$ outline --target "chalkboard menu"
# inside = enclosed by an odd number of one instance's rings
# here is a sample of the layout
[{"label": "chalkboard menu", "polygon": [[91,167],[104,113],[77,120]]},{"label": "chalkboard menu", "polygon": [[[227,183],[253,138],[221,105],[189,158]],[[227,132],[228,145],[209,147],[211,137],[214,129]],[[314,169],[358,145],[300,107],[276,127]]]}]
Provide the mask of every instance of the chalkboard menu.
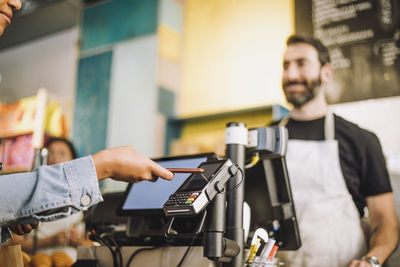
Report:
[{"label": "chalkboard menu", "polygon": [[400,0],[369,0],[365,1],[355,0],[295,0],[295,33],[313,35],[318,38],[328,47],[334,72],[334,78],[327,91],[328,103],[336,103],[400,95]]}]

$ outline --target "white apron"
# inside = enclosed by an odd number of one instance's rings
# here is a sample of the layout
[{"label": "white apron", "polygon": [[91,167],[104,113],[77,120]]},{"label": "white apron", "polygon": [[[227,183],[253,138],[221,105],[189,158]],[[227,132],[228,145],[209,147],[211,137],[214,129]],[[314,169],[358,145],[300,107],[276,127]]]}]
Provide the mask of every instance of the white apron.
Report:
[{"label": "white apron", "polygon": [[351,260],[360,258],[366,251],[366,241],[362,229],[358,210],[347,188],[340,166],[338,142],[334,138],[334,118],[332,113],[328,112],[325,119],[325,141],[289,140],[286,158],[295,206],[295,209],[299,224],[299,228],[302,245],[298,251],[282,251],[277,255],[285,262],[285,266],[298,267],[302,266],[307,267],[337,267],[346,266]]}]

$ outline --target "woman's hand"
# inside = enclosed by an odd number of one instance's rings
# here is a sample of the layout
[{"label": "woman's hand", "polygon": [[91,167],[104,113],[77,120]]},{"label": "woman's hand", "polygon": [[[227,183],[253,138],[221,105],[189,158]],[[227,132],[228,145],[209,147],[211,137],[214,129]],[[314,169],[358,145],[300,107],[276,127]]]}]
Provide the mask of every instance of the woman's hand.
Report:
[{"label": "woman's hand", "polygon": [[8,228],[14,233],[18,235],[23,235],[29,233],[39,225],[39,222],[34,222],[36,223],[27,224],[13,225]]},{"label": "woman's hand", "polygon": [[131,183],[143,181],[143,180],[154,181],[159,177],[169,180],[173,178],[173,173],[172,173],[148,158],[140,154],[132,147],[128,146],[118,147],[101,151],[93,155],[93,159],[99,181],[107,178],[111,178],[115,180],[127,182]]}]

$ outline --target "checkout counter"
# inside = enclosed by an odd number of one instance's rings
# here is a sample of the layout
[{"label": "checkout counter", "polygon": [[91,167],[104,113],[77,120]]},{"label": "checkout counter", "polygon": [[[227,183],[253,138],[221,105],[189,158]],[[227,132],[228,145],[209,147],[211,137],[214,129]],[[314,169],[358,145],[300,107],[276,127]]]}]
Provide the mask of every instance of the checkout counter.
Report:
[{"label": "checkout counter", "polygon": [[[180,246],[178,247],[162,247],[151,250],[140,251],[134,258],[128,266],[135,266],[173,267],[178,266],[178,265],[186,251],[187,247]],[[97,246],[92,247],[78,247],[78,259],[82,262],[82,266],[88,267],[95,266],[91,261],[84,261],[87,260],[96,259],[100,266],[113,266],[113,260],[111,252],[104,246]],[[182,266],[201,267],[212,267],[217,266],[215,262],[203,257],[203,247],[192,247],[186,257]],[[124,267],[127,265],[129,259],[134,252],[146,247],[127,246],[121,248]]]},{"label": "checkout counter", "polygon": [[[102,266],[121,266],[117,264],[122,258],[124,267],[134,254],[131,266],[182,266],[221,266],[244,266],[245,248],[250,248],[254,233],[257,228],[263,228],[282,250],[297,250],[301,245],[285,160],[287,137],[287,130],[281,126],[252,129],[248,130],[243,123],[228,123],[226,131],[226,158],[220,159],[214,153],[154,159],[161,165],[167,168],[201,168],[205,173],[178,173],[172,181],[159,180],[154,183],[145,182],[129,185],[126,192],[105,198],[104,202],[89,211],[86,220],[87,226],[97,238],[107,238],[103,246],[83,247],[78,248],[78,261],[74,266],[90,266],[87,260],[94,259]],[[244,238],[243,215],[243,201],[248,203],[251,211],[249,227],[250,233],[248,240]]]}]

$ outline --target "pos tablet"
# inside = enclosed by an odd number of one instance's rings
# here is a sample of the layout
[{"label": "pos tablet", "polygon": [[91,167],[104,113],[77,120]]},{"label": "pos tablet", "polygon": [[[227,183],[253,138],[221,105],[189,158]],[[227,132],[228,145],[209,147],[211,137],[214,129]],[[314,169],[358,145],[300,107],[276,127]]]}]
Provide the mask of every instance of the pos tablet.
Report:
[{"label": "pos tablet", "polygon": [[[117,211],[118,215],[123,216],[154,215],[164,215],[163,206],[169,198],[186,180],[192,173],[176,173],[173,179],[169,181],[163,179],[159,179],[155,182],[144,181],[134,184],[129,184],[127,188],[122,202]],[[197,168],[201,163],[212,160],[217,160],[215,153],[206,153],[202,154],[179,156],[158,158],[153,160],[165,168]]]}]

